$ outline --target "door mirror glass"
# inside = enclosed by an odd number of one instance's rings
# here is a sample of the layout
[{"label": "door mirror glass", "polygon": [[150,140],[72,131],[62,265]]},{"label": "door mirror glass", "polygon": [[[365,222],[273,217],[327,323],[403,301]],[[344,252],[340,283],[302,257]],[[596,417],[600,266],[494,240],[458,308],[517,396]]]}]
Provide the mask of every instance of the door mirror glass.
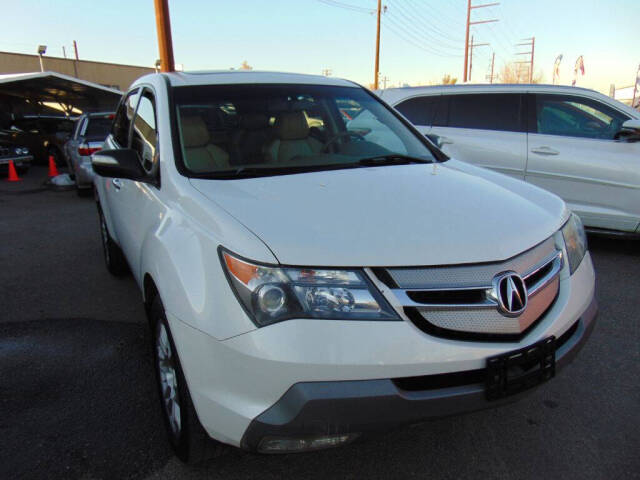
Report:
[{"label": "door mirror glass", "polygon": [[631,130],[637,132],[635,133],[640,133],[640,119],[632,119],[625,121],[622,125],[622,129],[625,130]]},{"label": "door mirror glass", "polygon": [[112,150],[103,150],[92,155],[92,166],[96,174],[105,177],[128,179],[138,181],[150,181],[142,167],[138,153],[132,149],[114,149]]},{"label": "door mirror glass", "polygon": [[640,119],[631,119],[624,122],[620,131],[616,135],[614,139],[618,140],[622,140],[628,142],[636,142],[640,141]]}]

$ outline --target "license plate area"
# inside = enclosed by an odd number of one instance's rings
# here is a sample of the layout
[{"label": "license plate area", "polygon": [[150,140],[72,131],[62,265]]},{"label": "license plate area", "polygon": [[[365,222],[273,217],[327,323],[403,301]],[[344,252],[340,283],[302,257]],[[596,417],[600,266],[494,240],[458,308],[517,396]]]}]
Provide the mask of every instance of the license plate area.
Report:
[{"label": "license plate area", "polygon": [[488,358],[487,361],[485,391],[487,400],[495,400],[515,394],[533,387],[552,378],[555,374],[555,337],[551,336],[527,347]]}]

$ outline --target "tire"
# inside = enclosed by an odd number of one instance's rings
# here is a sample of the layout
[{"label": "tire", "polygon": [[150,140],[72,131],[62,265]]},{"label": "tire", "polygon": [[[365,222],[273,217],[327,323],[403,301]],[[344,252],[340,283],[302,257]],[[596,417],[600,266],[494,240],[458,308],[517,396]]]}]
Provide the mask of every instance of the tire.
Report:
[{"label": "tire", "polygon": [[153,330],[153,342],[154,362],[160,402],[164,421],[169,441],[177,457],[182,461],[189,464],[197,464],[209,459],[219,456],[226,450],[224,445],[210,438],[202,426],[195,411],[181,365],[160,298],[156,296],[150,310],[150,317]]},{"label": "tire", "polygon": [[101,241],[103,248],[105,263],[108,271],[115,276],[122,276],[129,271],[127,262],[120,248],[113,240],[110,234],[103,214],[100,208],[99,209],[100,231]]}]

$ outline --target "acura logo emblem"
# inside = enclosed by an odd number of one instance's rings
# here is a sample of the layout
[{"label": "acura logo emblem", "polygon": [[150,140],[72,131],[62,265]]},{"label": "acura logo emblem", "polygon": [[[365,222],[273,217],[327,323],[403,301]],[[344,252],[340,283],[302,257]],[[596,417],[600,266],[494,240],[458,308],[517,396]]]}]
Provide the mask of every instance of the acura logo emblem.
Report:
[{"label": "acura logo emblem", "polygon": [[516,272],[506,272],[496,276],[493,281],[495,298],[498,303],[498,309],[501,314],[505,316],[509,316],[513,317],[518,316],[526,309],[528,297],[526,286],[522,278]]}]

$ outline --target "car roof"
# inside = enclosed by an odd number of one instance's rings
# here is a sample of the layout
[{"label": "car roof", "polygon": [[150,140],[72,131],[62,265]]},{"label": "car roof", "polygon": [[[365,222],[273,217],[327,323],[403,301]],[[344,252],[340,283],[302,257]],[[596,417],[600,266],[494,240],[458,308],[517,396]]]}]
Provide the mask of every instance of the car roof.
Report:
[{"label": "car roof", "polygon": [[602,95],[598,92],[582,87],[540,84],[463,84],[461,85],[443,85],[390,88],[385,90],[381,90],[376,92],[381,98],[390,99],[395,99],[404,98],[417,95],[429,95],[471,93],[512,93],[535,92],[562,93],[582,93]]},{"label": "car roof", "polygon": [[620,109],[637,117],[637,112],[626,105],[614,99],[594,90],[582,87],[563,85],[535,84],[463,84],[459,85],[445,85],[392,88],[375,92],[378,96],[389,104],[394,105],[403,100],[416,96],[429,95],[487,93],[526,93],[531,92],[557,94],[577,94],[592,98],[597,98],[610,104],[614,104]]},{"label": "car roof", "polygon": [[155,77],[162,75],[169,81],[172,86],[211,85],[256,84],[298,84],[321,85],[352,87],[356,88],[361,87],[354,82],[343,79],[316,75],[262,71],[226,70],[213,71],[175,72],[147,75],[137,80],[134,84],[149,82]]}]

